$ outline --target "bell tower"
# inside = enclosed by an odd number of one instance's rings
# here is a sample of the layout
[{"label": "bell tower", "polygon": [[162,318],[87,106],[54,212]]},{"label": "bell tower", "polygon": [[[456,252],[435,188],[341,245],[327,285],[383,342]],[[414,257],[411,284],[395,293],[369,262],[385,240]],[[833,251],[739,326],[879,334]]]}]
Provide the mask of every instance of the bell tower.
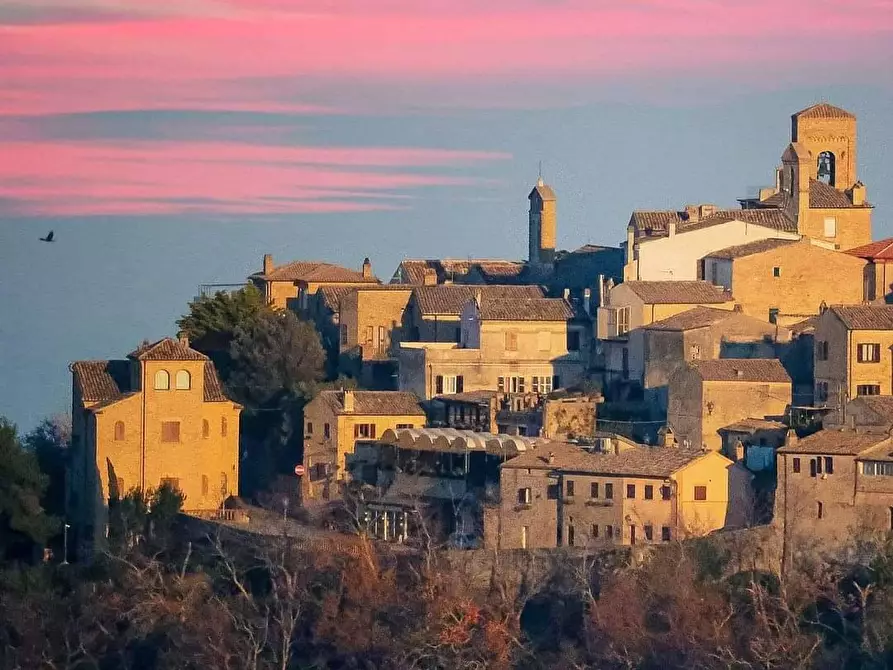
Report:
[{"label": "bell tower", "polygon": [[529,264],[537,269],[548,271],[552,269],[554,263],[556,242],[557,224],[556,206],[557,200],[553,189],[544,182],[543,177],[539,176],[535,186],[528,196],[530,204],[529,211]]},{"label": "bell tower", "polygon": [[826,103],[819,103],[792,115],[792,143],[806,150],[809,158],[809,178],[823,182],[841,191],[847,191],[857,183],[856,156],[857,140],[856,117],[845,110]]}]

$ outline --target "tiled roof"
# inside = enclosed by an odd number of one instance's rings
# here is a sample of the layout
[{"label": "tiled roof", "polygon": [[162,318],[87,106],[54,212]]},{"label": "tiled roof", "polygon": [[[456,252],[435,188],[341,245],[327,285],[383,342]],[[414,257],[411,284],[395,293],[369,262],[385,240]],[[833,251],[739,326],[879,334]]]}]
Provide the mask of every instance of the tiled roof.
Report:
[{"label": "tiled roof", "polygon": [[352,287],[331,286],[323,286],[317,291],[321,294],[322,303],[325,307],[334,313],[340,312],[340,302],[343,297],[356,288]]},{"label": "tiled roof", "polygon": [[797,232],[797,224],[781,210],[773,208],[759,209],[743,209],[719,210],[710,215],[698,220],[691,220],[686,211],[633,211],[629,223],[635,228],[637,236],[666,236],[670,223],[677,223],[677,234],[737,220],[784,232]]},{"label": "tiled roof", "polygon": [[886,238],[881,240],[875,241],[863,246],[858,247],[847,250],[845,253],[869,260],[893,260],[893,238]]},{"label": "tiled roof", "polygon": [[825,103],[817,103],[798,112],[792,116],[802,118],[822,118],[826,119],[833,118],[855,118],[855,115],[841,108]]},{"label": "tiled roof", "polygon": [[723,381],[773,383],[790,383],[791,379],[778,359],[717,359],[694,361],[688,363],[704,381]]},{"label": "tiled roof", "polygon": [[643,329],[648,330],[675,331],[683,331],[707,327],[717,324],[734,316],[741,316],[735,311],[698,306],[662,320],[654,322]]},{"label": "tiled roof", "polygon": [[[75,381],[84,402],[105,405],[113,403],[134,392],[131,386],[130,372],[131,360],[109,360],[107,361],[76,361],[71,366]],[[221,381],[212,362],[206,360],[204,368],[204,390],[203,397],[205,402],[230,402],[226,395]]]},{"label": "tiled roof", "polygon": [[178,340],[171,338],[165,338],[153,343],[145,343],[129,354],[128,358],[143,361],[147,360],[162,361],[176,361],[180,360],[191,361],[208,360],[208,357]]},{"label": "tiled roof", "polygon": [[893,396],[860,396],[850,401],[849,404],[863,405],[883,420],[887,420],[893,423]]},{"label": "tiled roof", "polygon": [[891,439],[885,432],[861,432],[844,429],[825,429],[780,448],[778,453],[788,453],[852,455],[857,455],[864,451]]},{"label": "tiled roof", "polygon": [[435,399],[444,401],[453,402],[476,403],[476,404],[485,403],[489,403],[498,393],[497,391],[487,390],[479,390],[459,393],[439,395]]},{"label": "tiled roof", "polygon": [[[850,198],[845,192],[835,188],[819,180],[810,179],[809,188],[809,193],[810,207],[819,209],[832,208],[852,208],[856,207]],[[859,207],[866,207],[866,204]]]},{"label": "tiled roof", "polygon": [[217,373],[216,368],[212,362],[208,361],[205,365],[204,370],[204,381],[203,398],[205,402],[230,402],[230,399],[226,396],[223,385]]},{"label": "tiled roof", "polygon": [[[664,478],[669,476],[698,459],[707,455],[704,451],[677,447],[653,447],[639,446],[623,450],[615,454],[608,454],[588,451],[582,448],[564,443],[545,443],[537,446],[535,450],[525,452],[503,464],[503,468],[543,469],[594,474]],[[549,453],[553,454],[553,462],[549,463]]]},{"label": "tiled roof", "polygon": [[800,335],[806,333],[814,333],[820,315],[814,315],[804,320],[788,326],[788,329],[795,335]]},{"label": "tiled roof", "polygon": [[[354,414],[363,415],[371,415],[426,416],[414,393],[394,391],[353,391],[354,397]],[[322,400],[327,403],[336,414],[340,414],[344,412],[342,400],[343,392],[336,390],[326,390],[319,393]]]},{"label": "tiled roof", "polygon": [[766,239],[752,242],[746,244],[729,247],[709,253],[707,256],[713,258],[734,259],[757,254],[777,249],[799,243],[799,240]]},{"label": "tiled roof", "polygon": [[554,201],[557,199],[552,187],[539,180],[537,184],[530,193],[528,197],[532,196],[536,192],[544,202],[550,201]]},{"label": "tiled roof", "polygon": [[829,308],[844,324],[849,330],[893,330],[893,305],[836,305]]},{"label": "tiled roof", "polygon": [[714,304],[728,302],[733,300],[732,295],[721,286],[717,286],[709,282],[698,280],[684,281],[634,281],[624,282],[621,286],[626,286],[647,304]]},{"label": "tiled roof", "polygon": [[493,299],[483,298],[480,307],[480,319],[487,321],[565,321],[573,319],[579,316],[568,302],[561,298],[531,298],[519,299],[503,298]]},{"label": "tiled roof", "polygon": [[484,302],[501,299],[516,300],[523,300],[531,298],[544,298],[544,293],[541,287],[532,285],[507,286],[491,285],[480,286],[450,284],[431,286],[417,286],[414,291],[414,298],[422,315],[446,315],[459,316],[465,304],[474,298],[479,289]]},{"label": "tiled roof", "polygon": [[721,431],[740,432],[755,432],[761,430],[784,430],[788,427],[783,423],[779,421],[775,421],[757,418],[748,418],[718,429]]},{"label": "tiled roof", "polygon": [[297,281],[335,283],[380,283],[376,277],[364,277],[361,271],[353,270],[345,267],[324,262],[310,261],[298,261],[276,267],[269,274],[255,273],[252,277],[270,281]]},{"label": "tiled roof", "polygon": [[436,274],[438,283],[461,280],[474,270],[481,274],[485,281],[495,283],[511,279],[517,280],[525,270],[524,262],[501,260],[475,259],[466,260],[442,259],[415,260],[410,259],[402,262],[397,274],[402,270],[404,282],[419,285],[424,284],[425,269],[433,269]]}]

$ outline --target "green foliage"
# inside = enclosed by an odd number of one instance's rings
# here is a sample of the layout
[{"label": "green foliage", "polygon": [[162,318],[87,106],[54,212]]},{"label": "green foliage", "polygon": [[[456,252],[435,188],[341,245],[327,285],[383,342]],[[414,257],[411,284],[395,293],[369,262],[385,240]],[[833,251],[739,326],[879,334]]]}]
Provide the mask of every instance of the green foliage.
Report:
[{"label": "green foliage", "polygon": [[32,544],[43,545],[58,527],[58,522],[46,514],[40,503],[47,485],[47,478],[41,473],[36,456],[24,450],[18,438],[16,426],[0,416],[0,552],[20,551]]},{"label": "green foliage", "polygon": [[65,515],[65,487],[66,465],[71,437],[71,427],[70,416],[60,415],[43,419],[38,426],[24,436],[24,447],[36,456],[41,472],[47,477],[48,483],[41,501],[42,506],[49,514],[61,517]]},{"label": "green foliage", "polygon": [[157,541],[162,544],[166,544],[175,519],[182,509],[185,501],[185,495],[165,481],[159,488],[144,492],[135,488],[120,497],[118,491],[113,491],[109,503],[109,536],[111,545],[114,550],[121,552],[148,541]]}]

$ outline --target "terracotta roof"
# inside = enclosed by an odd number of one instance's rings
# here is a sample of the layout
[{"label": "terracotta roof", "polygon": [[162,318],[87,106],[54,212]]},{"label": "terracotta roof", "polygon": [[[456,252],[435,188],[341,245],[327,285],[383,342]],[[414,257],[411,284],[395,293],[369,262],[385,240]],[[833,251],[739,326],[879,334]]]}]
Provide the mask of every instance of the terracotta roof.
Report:
[{"label": "terracotta roof", "polygon": [[722,381],[766,383],[791,383],[791,379],[778,359],[717,359],[715,360],[707,360],[693,361],[688,363],[704,381]]},{"label": "terracotta roof", "polygon": [[778,453],[785,453],[856,455],[891,439],[885,432],[860,432],[847,429],[825,429],[778,449]]},{"label": "terracotta roof", "polygon": [[216,368],[212,362],[208,361],[205,365],[204,370],[204,379],[203,398],[205,402],[231,402],[231,400],[226,396],[223,385],[217,373]]},{"label": "terracotta roof", "polygon": [[[354,397],[354,414],[363,415],[371,415],[426,416],[414,393],[394,391],[353,391]],[[331,407],[332,411],[338,414],[344,413],[342,400],[343,392],[336,390],[326,390],[319,393],[319,397]]]},{"label": "terracotta roof", "polygon": [[638,236],[666,236],[670,222],[677,224],[677,233],[696,230],[737,220],[784,232],[797,232],[797,224],[781,210],[773,208],[759,209],[743,209],[719,210],[710,215],[698,220],[691,220],[686,211],[634,211],[628,224],[635,227]]},{"label": "terracotta roof", "polygon": [[893,260],[893,238],[887,238],[872,242],[866,245],[847,250],[845,253],[869,260]]},{"label": "terracotta roof", "polygon": [[[666,478],[691,463],[707,455],[705,451],[675,447],[654,447],[638,446],[623,450],[615,454],[608,454],[591,451],[572,445],[557,442],[537,445],[536,449],[521,454],[503,464],[503,468],[543,469],[606,475]],[[553,454],[553,462],[549,463],[549,453]]]},{"label": "terracotta roof", "polygon": [[756,418],[748,418],[721,428],[718,431],[743,432],[755,432],[761,430],[786,430],[787,426],[783,422]]},{"label": "terracotta roof", "polygon": [[446,285],[426,286],[415,287],[414,298],[422,315],[444,315],[459,316],[465,304],[473,298],[480,289],[483,302],[502,299],[517,300],[523,300],[531,298],[544,298],[544,293],[541,287],[532,285],[505,286],[493,285],[485,285],[481,286],[450,284]]},{"label": "terracotta roof", "polygon": [[[100,404],[95,409],[111,404],[135,392],[131,385],[130,367],[133,363],[128,360],[110,360],[106,361],[78,361],[73,363],[71,367],[75,383],[80,391],[83,402]],[[203,398],[205,402],[231,402],[227,396],[212,361],[206,361],[204,368],[204,389]]]},{"label": "terracotta roof", "polygon": [[295,281],[337,283],[380,283],[376,277],[363,277],[362,272],[350,269],[345,267],[324,262],[310,261],[298,261],[276,267],[268,275],[261,272],[251,275],[251,277],[270,281]]},{"label": "terracotta roof", "polygon": [[138,360],[171,361],[186,360],[191,361],[208,360],[208,357],[178,340],[171,338],[165,338],[153,343],[145,343],[129,354],[128,358]]},{"label": "terracotta roof", "polygon": [[505,298],[489,299],[485,297],[481,300],[480,313],[481,320],[490,321],[567,321],[580,316],[568,302],[561,298],[525,298],[521,299]]},{"label": "terracotta roof", "polygon": [[[856,207],[850,198],[845,192],[840,190],[821,181],[811,179],[809,185],[809,191],[810,207],[819,209],[832,208],[852,208]],[[870,207],[870,205],[866,204],[857,207]]]},{"label": "terracotta roof", "polygon": [[544,202],[557,200],[556,196],[552,187],[546,184],[540,179],[530,193],[528,197],[529,199],[536,192]]},{"label": "terracotta roof", "polygon": [[734,316],[741,316],[741,314],[734,311],[701,306],[697,306],[668,318],[653,323],[643,328],[647,330],[674,331],[684,331],[707,327],[717,324]]},{"label": "terracotta roof", "polygon": [[729,302],[733,300],[732,295],[721,286],[717,286],[709,282],[698,280],[684,280],[680,281],[634,281],[624,282],[621,286],[626,286],[647,304],[713,304]]},{"label": "terracotta roof", "polygon": [[859,404],[863,405],[883,420],[887,420],[893,423],[893,396],[860,396],[848,402],[848,404]]},{"label": "terracotta roof", "polygon": [[483,403],[489,403],[498,393],[497,391],[487,390],[480,390],[467,392],[439,395],[434,398],[437,400],[452,402],[459,402],[480,404]]},{"label": "terracotta roof", "polygon": [[806,333],[812,333],[814,332],[819,319],[820,315],[814,315],[804,320],[788,326],[788,328],[794,335],[798,335]]},{"label": "terracotta roof", "polygon": [[844,324],[849,330],[893,330],[893,305],[836,305],[829,308]]},{"label": "terracotta roof", "polygon": [[[746,244],[729,247],[709,253],[707,257],[730,259],[734,259],[757,254],[777,249],[799,243],[801,240],[766,239],[752,242]],[[805,243],[810,244],[807,240]]]},{"label": "terracotta roof", "polygon": [[463,280],[472,270],[479,272],[485,281],[495,283],[509,279],[518,279],[525,270],[525,263],[516,261],[480,259],[459,260],[455,259],[436,259],[420,260],[409,259],[403,261],[395,274],[395,279],[402,269],[403,276],[401,280],[407,283],[418,285],[424,284],[425,269],[433,269],[436,274],[438,283],[449,281]]},{"label": "terracotta roof", "polygon": [[857,118],[853,114],[841,108],[823,102],[815,104],[796,113],[792,116],[800,118],[822,118],[826,119],[835,118]]},{"label": "terracotta roof", "polygon": [[355,289],[354,287],[332,286],[322,286],[318,291],[321,297],[323,305],[328,309],[334,313],[340,312],[340,302],[343,297]]}]

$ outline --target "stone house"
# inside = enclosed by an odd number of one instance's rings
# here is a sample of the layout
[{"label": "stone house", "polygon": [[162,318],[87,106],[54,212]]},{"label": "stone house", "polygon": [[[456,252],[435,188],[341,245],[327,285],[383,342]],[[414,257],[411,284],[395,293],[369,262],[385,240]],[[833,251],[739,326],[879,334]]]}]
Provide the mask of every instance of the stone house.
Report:
[{"label": "stone house", "polygon": [[833,304],[857,304],[862,302],[865,261],[850,254],[829,249],[825,243],[804,238],[800,240],[765,240],[715,251],[704,258],[705,278],[731,291],[744,314],[782,325],[791,325],[818,314],[822,305]]},{"label": "stone house", "polygon": [[820,406],[841,409],[848,399],[870,395],[893,395],[893,309],[893,305],[862,305],[858,306],[831,306],[820,315],[815,328],[815,403]]},{"label": "stone house", "polygon": [[588,368],[591,325],[585,314],[576,311],[564,299],[542,298],[511,299],[486,298],[481,290],[464,306],[459,324],[459,342],[402,342],[399,352],[399,389],[412,392],[422,399],[427,400],[440,395],[493,389],[505,393],[548,393],[557,388],[574,386],[583,379]]},{"label": "stone house", "polygon": [[252,274],[249,279],[263,294],[269,303],[279,309],[290,309],[305,316],[311,305],[311,297],[322,287],[353,287],[381,283],[373,274],[370,260],[366,258],[360,271],[356,271],[340,266],[322,262],[310,261],[298,261],[278,266],[274,265],[272,255],[264,254],[262,271]]},{"label": "stone house", "polygon": [[691,361],[674,373],[669,382],[667,422],[679,440],[695,446],[717,451],[722,448],[720,429],[747,418],[776,419],[784,417],[791,404],[791,379],[777,359],[719,359]]},{"label": "stone house", "polygon": [[838,427],[825,429],[799,440],[791,430],[784,448],[778,449],[777,462],[778,484],[776,493],[775,522],[783,531],[785,538],[806,551],[817,548],[832,548],[848,543],[854,536],[864,533],[887,533],[893,529],[893,441],[886,430],[874,431]]},{"label": "stone house", "polygon": [[665,411],[667,406],[667,386],[673,374],[690,360],[710,360],[722,358],[776,358],[780,348],[788,345],[792,338],[789,330],[741,313],[737,308],[732,311],[710,307],[699,306],[643,327],[644,359],[644,386],[647,399],[660,407],[661,411]]},{"label": "stone house", "polygon": [[750,471],[760,471],[775,468],[775,451],[784,444],[788,427],[783,421],[754,418],[746,418],[719,429],[722,443],[721,452],[735,462],[743,461]]},{"label": "stone house", "polygon": [[226,498],[239,494],[239,421],[241,406],[227,398],[212,362],[204,355],[189,347],[188,340],[167,339],[142,345],[123,360],[79,361],[72,363],[72,447],[67,473],[66,520],[73,526],[74,540],[87,554],[106,540],[109,499],[122,497],[132,489],[147,491],[168,482],[185,495],[184,509],[199,512],[218,510]]},{"label": "stone house", "polygon": [[893,302],[893,238],[886,238],[853,249],[849,249],[846,253],[865,260],[867,264],[864,269],[863,296],[863,302],[875,302],[886,303]]},{"label": "stone house", "polygon": [[452,284],[479,285],[493,284],[500,285],[520,283],[527,265],[523,262],[495,259],[405,259],[400,263],[389,283],[418,286],[448,285]]},{"label": "stone house", "polygon": [[734,306],[733,296],[723,289],[705,281],[628,281],[610,288],[606,291],[605,306],[598,307],[596,334],[597,339],[596,368],[602,370],[606,388],[616,383],[627,384],[631,382],[641,386],[644,380],[645,364],[643,327],[699,306],[710,306],[717,309],[733,310]]},{"label": "stone house", "polygon": [[748,511],[751,507],[750,474],[718,453],[672,446],[646,447],[613,435],[590,448],[563,443],[546,443],[505,462],[501,468],[499,505],[485,517],[485,545],[501,549],[535,549],[565,546],[598,548],[607,546],[661,543],[704,534],[720,528],[741,527],[748,524]]},{"label": "stone house", "polygon": [[410,393],[390,391],[323,390],[304,409],[304,444],[302,461],[305,469],[301,484],[302,494],[305,504],[329,500],[338,496],[340,483],[347,478],[346,457],[354,452],[357,442],[377,439],[389,429],[425,427],[426,417],[415,396]]},{"label": "stone house", "polygon": [[843,411],[833,410],[826,415],[823,420],[823,426],[830,427],[845,425],[855,428],[874,428],[880,430],[893,428],[893,396],[859,396],[846,402]]}]

